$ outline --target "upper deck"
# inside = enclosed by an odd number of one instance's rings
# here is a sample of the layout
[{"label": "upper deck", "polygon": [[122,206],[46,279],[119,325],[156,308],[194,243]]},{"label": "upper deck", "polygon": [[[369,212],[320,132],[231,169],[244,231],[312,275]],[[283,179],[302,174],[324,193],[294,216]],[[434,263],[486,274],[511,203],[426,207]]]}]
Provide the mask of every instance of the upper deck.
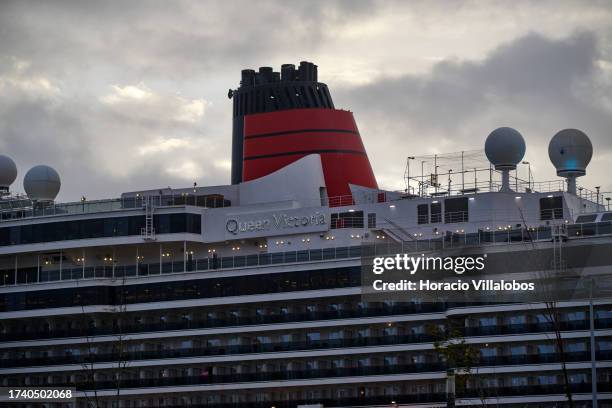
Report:
[{"label": "upper deck", "polygon": [[319,155],[313,154],[305,157],[268,176],[235,185],[139,191],[125,193],[117,199],[38,205],[21,196],[14,200],[3,200],[0,224],[0,266],[3,286],[66,280],[121,278],[224,269],[334,260],[358,257],[358,249],[361,244],[396,242],[414,250],[435,250],[442,247],[496,245],[549,240],[553,226],[565,225],[571,237],[605,237],[610,233],[610,215],[583,218],[585,214],[604,213],[603,193],[580,188],[577,195],[564,191],[564,181],[538,182],[509,177],[510,190],[502,191],[502,175],[490,167],[447,174],[448,184],[440,183],[440,175],[426,180],[425,176],[408,177],[407,190],[396,192],[350,185],[351,195],[328,197]]}]

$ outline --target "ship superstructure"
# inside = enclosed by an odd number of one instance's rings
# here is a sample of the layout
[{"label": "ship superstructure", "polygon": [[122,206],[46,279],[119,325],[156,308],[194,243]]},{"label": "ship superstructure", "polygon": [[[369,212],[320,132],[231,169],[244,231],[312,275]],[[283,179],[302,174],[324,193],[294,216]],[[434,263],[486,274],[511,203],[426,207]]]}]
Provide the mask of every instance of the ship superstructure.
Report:
[{"label": "ship superstructure", "polygon": [[[352,113],[335,109],[327,85],[318,82],[316,65],[302,61],[298,69],[288,63],[278,74],[268,67],[243,71],[240,88],[229,93],[234,103],[232,185],[127,192],[115,199],[58,204],[53,201],[60,187],[59,174],[45,165],[31,170],[26,177],[26,197],[8,194],[13,170],[0,185],[4,193],[0,208],[0,386],[74,386],[79,392],[76,406],[125,407],[293,407],[304,405],[331,407],[484,405],[553,407],[566,405],[569,387],[575,406],[590,407],[595,395],[601,407],[612,404],[612,299],[581,299],[557,303],[558,321],[549,321],[550,306],[543,302],[472,304],[366,301],[361,297],[362,249],[368,245],[394,245],[407,252],[471,249],[513,258],[554,250],[555,262],[549,267],[580,268],[593,277],[612,266],[612,211],[607,211],[602,193],[575,187],[575,177],[584,175],[590,154],[580,131],[566,130],[552,140],[550,153],[564,181],[540,184],[511,175],[526,149],[521,135],[509,128],[496,129],[487,140],[488,167],[443,173],[436,162],[432,173],[407,176],[407,190],[400,192],[379,189]],[[448,330],[451,325],[478,355],[464,387],[449,389],[449,361],[439,352],[432,326]],[[0,166],[12,170],[10,159],[3,157]]]}]

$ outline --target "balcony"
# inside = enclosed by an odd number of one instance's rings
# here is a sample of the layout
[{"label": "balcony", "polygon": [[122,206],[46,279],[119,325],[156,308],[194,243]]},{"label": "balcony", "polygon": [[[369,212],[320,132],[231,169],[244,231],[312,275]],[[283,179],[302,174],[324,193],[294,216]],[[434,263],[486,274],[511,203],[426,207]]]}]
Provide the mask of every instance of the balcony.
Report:
[{"label": "balcony", "polygon": [[[254,316],[237,316],[225,319],[211,318],[204,320],[183,320],[179,322],[158,323],[123,326],[122,331],[123,335],[130,334],[181,330],[204,329],[269,324],[306,322],[326,320],[375,317],[423,313],[432,313],[444,311],[445,307],[443,303],[429,304],[415,304],[397,305],[381,308],[369,308],[346,310],[327,311]],[[89,337],[118,334],[118,329],[111,327],[96,327],[98,328],[59,330],[47,330],[22,333],[0,333],[0,341],[38,340],[55,338],[76,337]]]},{"label": "balcony", "polygon": [[[151,388],[173,386],[222,384],[235,383],[244,383],[266,381],[283,381],[296,380],[361,376],[390,375],[432,372],[439,372],[445,369],[442,364],[410,364],[407,365],[371,366],[361,367],[341,368],[298,370],[233,374],[210,374],[206,372],[199,376],[166,377],[145,379],[122,380],[119,385],[121,389],[132,388]],[[107,389],[116,389],[118,385],[115,380],[95,381],[95,389],[99,391]],[[94,390],[94,385],[90,383],[78,382],[67,384],[53,384],[53,386],[76,386],[77,390]]]},{"label": "balcony", "polygon": [[[434,339],[425,334],[417,335],[366,337],[309,341],[302,341],[275,343],[257,343],[246,345],[222,346],[216,346],[197,348],[188,348],[169,350],[133,352],[125,352],[121,355],[123,361],[147,360],[171,358],[223,356],[235,354],[270,353],[297,351],[308,351],[339,348],[366,347],[430,342]],[[96,353],[91,355],[73,355],[39,358],[28,358],[6,359],[0,360],[0,368],[31,366],[41,366],[67,364],[97,363],[118,361],[118,354],[106,354]]]}]

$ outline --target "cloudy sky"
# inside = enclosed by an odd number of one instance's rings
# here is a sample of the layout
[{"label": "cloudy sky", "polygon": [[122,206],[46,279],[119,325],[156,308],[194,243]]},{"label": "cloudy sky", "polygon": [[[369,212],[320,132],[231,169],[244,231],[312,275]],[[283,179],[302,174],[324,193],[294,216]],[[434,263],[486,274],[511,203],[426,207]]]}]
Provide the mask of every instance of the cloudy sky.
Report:
[{"label": "cloudy sky", "polygon": [[319,66],[319,79],[329,84],[336,107],[352,109],[381,187],[402,189],[405,156],[481,148],[488,133],[499,125],[517,128],[527,140],[527,157],[538,180],[556,178],[545,149],[549,140],[560,128],[575,127],[588,133],[596,150],[583,184],[612,191],[609,167],[612,160],[612,2],[515,1],[511,2],[411,1],[146,1],[89,2],[75,1],[0,1],[0,152],[16,159],[20,175],[14,190],[22,190],[21,178],[32,165],[43,163],[57,168],[63,178],[60,200],[115,197],[124,191],[149,188],[229,183],[232,107],[226,91],[237,86],[241,69],[311,60]]}]

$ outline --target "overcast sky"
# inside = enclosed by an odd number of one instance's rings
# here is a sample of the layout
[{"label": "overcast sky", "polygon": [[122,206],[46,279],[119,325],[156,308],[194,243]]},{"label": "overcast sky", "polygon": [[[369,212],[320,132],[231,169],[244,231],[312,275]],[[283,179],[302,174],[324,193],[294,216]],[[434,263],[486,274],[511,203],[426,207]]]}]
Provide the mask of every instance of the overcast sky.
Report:
[{"label": "overcast sky", "polygon": [[488,133],[498,126],[514,126],[527,140],[527,154],[537,179],[544,180],[556,178],[547,155],[547,143],[558,130],[575,126],[591,137],[596,153],[581,184],[612,190],[609,168],[612,161],[612,2],[512,1],[495,2],[425,1],[180,1],[97,1],[4,1],[0,1],[0,153],[15,158],[20,176],[12,189],[22,191],[22,177],[33,164],[47,164],[56,168],[62,177],[61,201],[114,197],[125,191],[168,186],[177,187],[230,183],[231,104],[226,91],[239,85],[240,69],[312,61],[319,66],[319,79],[329,85],[336,107],[353,111],[380,186],[391,189],[401,189],[406,156],[481,148]]}]

